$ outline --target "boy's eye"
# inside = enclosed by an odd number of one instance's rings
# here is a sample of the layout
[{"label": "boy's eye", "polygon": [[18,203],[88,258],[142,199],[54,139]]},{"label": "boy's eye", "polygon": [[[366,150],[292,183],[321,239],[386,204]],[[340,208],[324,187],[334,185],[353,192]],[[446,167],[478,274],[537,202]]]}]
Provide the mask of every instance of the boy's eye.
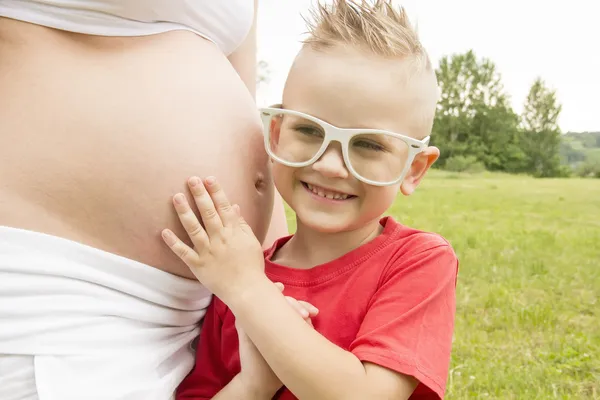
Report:
[{"label": "boy's eye", "polygon": [[298,126],[294,128],[296,129],[295,130],[306,135],[316,136],[321,137],[325,136],[324,135],[322,131],[315,127],[309,126]]},{"label": "boy's eye", "polygon": [[375,151],[384,151],[385,147],[378,143],[370,140],[366,140],[362,139],[354,142],[353,141],[353,146]]}]

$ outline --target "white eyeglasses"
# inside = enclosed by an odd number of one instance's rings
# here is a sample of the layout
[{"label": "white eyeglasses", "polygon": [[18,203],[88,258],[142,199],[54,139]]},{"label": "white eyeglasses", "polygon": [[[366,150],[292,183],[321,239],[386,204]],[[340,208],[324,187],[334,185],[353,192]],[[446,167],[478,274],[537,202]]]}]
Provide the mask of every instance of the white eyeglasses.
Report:
[{"label": "white eyeglasses", "polygon": [[417,154],[423,151],[428,145],[430,137],[419,140],[400,134],[383,130],[371,129],[349,129],[336,127],[310,115],[291,110],[270,107],[260,109],[265,135],[265,148],[270,157],[281,164],[292,167],[305,167],[317,161],[324,153],[332,141],[338,141],[341,145],[344,162],[349,171],[359,180],[370,185],[385,186],[397,184],[403,180]]}]

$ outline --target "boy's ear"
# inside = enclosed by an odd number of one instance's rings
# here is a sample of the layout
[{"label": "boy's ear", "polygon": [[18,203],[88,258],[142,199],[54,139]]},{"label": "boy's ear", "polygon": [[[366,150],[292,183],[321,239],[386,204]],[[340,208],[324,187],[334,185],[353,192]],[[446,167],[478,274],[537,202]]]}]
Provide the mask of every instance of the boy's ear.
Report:
[{"label": "boy's ear", "polygon": [[416,156],[409,171],[403,181],[400,187],[401,193],[407,196],[412,194],[416,189],[422,179],[430,168],[440,156],[440,152],[438,148],[434,146],[428,146],[427,148]]}]

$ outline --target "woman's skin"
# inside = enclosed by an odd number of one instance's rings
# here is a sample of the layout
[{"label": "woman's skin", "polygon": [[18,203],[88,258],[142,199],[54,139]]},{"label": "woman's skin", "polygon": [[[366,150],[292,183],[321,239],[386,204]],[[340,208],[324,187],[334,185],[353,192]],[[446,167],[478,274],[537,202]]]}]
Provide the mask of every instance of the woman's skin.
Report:
[{"label": "woman's skin", "polygon": [[191,32],[177,31],[143,37],[99,37],[66,32],[0,17],[0,225],[36,231],[69,239],[135,260],[180,276],[194,278],[186,266],[161,241],[160,231],[167,226],[182,237],[184,233],[171,206],[171,194],[184,191],[188,176],[217,176],[233,202],[237,204],[259,240],[267,246],[276,238],[288,234],[281,199],[275,197],[258,114],[254,100],[256,64],[255,26],[239,49],[227,59],[213,43]]}]

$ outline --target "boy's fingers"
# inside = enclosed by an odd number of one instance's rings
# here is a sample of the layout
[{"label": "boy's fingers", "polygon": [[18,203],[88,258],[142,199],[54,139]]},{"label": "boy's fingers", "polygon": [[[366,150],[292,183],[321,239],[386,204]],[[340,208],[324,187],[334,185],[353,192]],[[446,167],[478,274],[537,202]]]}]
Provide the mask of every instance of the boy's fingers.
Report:
[{"label": "boy's fingers", "polygon": [[283,292],[284,288],[284,284],[280,282],[276,282],[274,283],[277,288],[282,292]]},{"label": "boy's fingers", "polygon": [[251,234],[253,235],[253,231],[244,218],[241,214],[241,211],[239,205],[235,204],[232,207],[234,211],[235,216],[237,219],[237,223],[246,233]]},{"label": "boy's fingers", "polygon": [[253,234],[253,232],[241,214],[241,211],[239,205],[235,204],[232,207],[234,211],[237,222],[242,229],[243,230],[250,234]]},{"label": "boy's fingers", "polygon": [[302,305],[301,306],[297,300],[291,297],[287,296],[285,296],[286,299],[291,306],[304,318],[308,318],[309,317],[309,313]]},{"label": "boy's fingers", "polygon": [[192,249],[180,240],[172,231],[166,229],[162,231],[162,237],[165,242],[169,247],[192,271],[198,265],[200,260],[198,254]]},{"label": "boy's fingers", "polygon": [[216,209],[212,199],[201,180],[195,176],[189,179],[188,184],[201,217],[209,237],[211,237],[220,233],[223,226],[220,216]]},{"label": "boy's fingers", "polygon": [[315,317],[318,313],[319,312],[318,308],[307,302],[303,301],[298,301],[300,305],[306,309],[310,316],[311,317]]},{"label": "boy's fingers", "polygon": [[[307,322],[318,314],[319,310],[314,306],[308,302],[296,300],[295,298],[288,296],[284,296],[288,302]],[[284,284],[278,282],[273,283],[282,291],[284,290]],[[312,326],[312,323],[309,324]]]},{"label": "boy's fingers", "polygon": [[206,187],[214,204],[222,222],[224,226],[230,226],[239,222],[239,217],[230,203],[225,193],[220,184],[215,177],[209,177],[205,179]]},{"label": "boy's fingers", "polygon": [[201,249],[208,244],[208,237],[205,231],[195,214],[192,210],[187,200],[183,194],[179,193],[173,197],[173,203],[179,219],[182,225],[196,248]]}]

